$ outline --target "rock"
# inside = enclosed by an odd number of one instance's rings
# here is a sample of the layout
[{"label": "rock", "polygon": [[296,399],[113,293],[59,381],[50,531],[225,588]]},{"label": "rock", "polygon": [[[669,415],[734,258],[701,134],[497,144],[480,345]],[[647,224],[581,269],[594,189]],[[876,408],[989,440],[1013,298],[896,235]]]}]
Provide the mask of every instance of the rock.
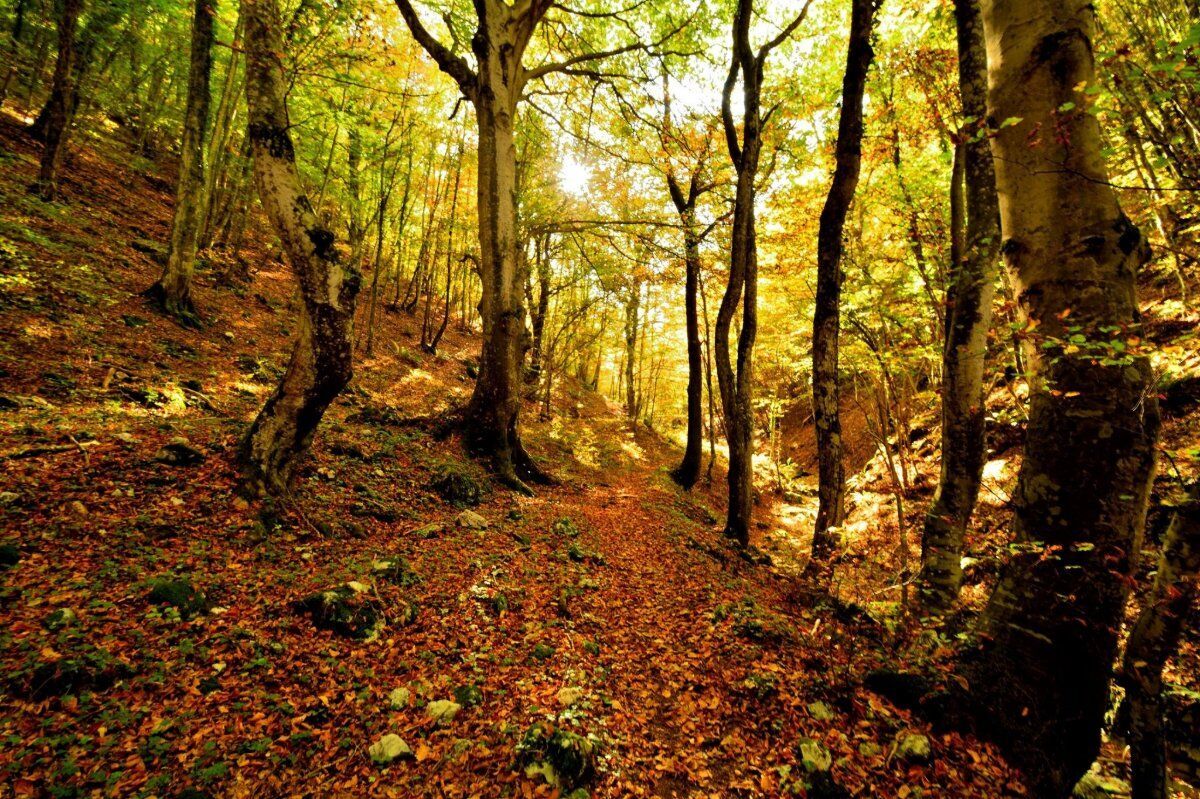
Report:
[{"label": "rock", "polygon": [[149,601],[153,604],[175,608],[182,619],[187,620],[207,612],[211,608],[204,593],[196,589],[188,580],[168,577],[154,579],[150,584]]},{"label": "rock", "polygon": [[569,537],[571,538],[579,536],[579,531],[577,527],[569,517],[563,517],[552,523],[551,532],[556,535],[563,537]]},{"label": "rock", "polygon": [[83,517],[88,515],[88,509],[80,500],[74,500],[69,505],[70,509],[75,515]]},{"label": "rock", "polygon": [[393,733],[384,735],[376,742],[369,747],[368,752],[373,762],[380,765],[386,765],[398,759],[413,757],[413,751],[401,737]]},{"label": "rock", "polygon": [[120,432],[113,435],[115,439],[123,443],[132,445],[138,443],[139,439],[130,433],[124,432]]},{"label": "rock", "polygon": [[78,619],[76,614],[71,608],[60,608],[48,614],[43,620],[43,626],[50,631],[57,631],[73,624]]},{"label": "rock", "polygon": [[555,652],[555,648],[549,644],[539,643],[532,648],[531,655],[534,659],[543,661],[548,659],[553,656]]},{"label": "rock", "polygon": [[155,455],[155,460],[161,463],[174,466],[186,467],[198,464],[205,459],[205,455],[201,452],[188,444],[185,438],[176,438],[162,447]]},{"label": "rock", "polygon": [[912,762],[928,762],[932,756],[932,750],[929,738],[923,735],[915,733],[901,733],[896,742],[896,755],[902,759]]},{"label": "rock", "polygon": [[293,604],[297,610],[311,617],[316,627],[353,640],[370,641],[376,639],[385,624],[382,604],[367,593],[363,584],[352,582],[335,588],[313,594]]},{"label": "rock", "polygon": [[407,708],[411,702],[411,691],[407,688],[403,687],[399,687],[390,692],[388,699],[390,707],[397,710]]},{"label": "rock", "polygon": [[130,245],[132,249],[149,256],[152,260],[160,265],[166,265],[168,254],[166,246],[160,242],[151,239],[143,238],[137,238],[131,241]]},{"label": "rock", "polygon": [[832,754],[822,743],[805,737],[799,741],[796,747],[796,753],[805,771],[809,773],[825,772],[830,770],[833,761]]},{"label": "rock", "polygon": [[435,537],[444,531],[444,525],[434,523],[422,526],[412,531],[412,535],[423,540],[427,540]]},{"label": "rock", "polygon": [[462,706],[457,702],[449,700],[435,700],[426,705],[425,711],[428,718],[438,723],[443,723],[452,720],[461,709]]},{"label": "rock", "polygon": [[0,492],[0,506],[7,507],[18,505],[22,495],[12,491]]},{"label": "rock", "polygon": [[569,707],[581,701],[585,695],[585,691],[577,687],[564,687],[557,692],[556,699],[561,706],[565,707]]},{"label": "rock", "polygon": [[477,685],[473,683],[457,687],[454,691],[455,701],[462,706],[467,707],[472,707],[477,706],[483,702],[483,694],[481,688]]},{"label": "rock", "polygon": [[410,567],[405,558],[397,555],[373,561],[372,569],[375,576],[400,587],[408,587],[421,583],[421,577]]},{"label": "rock", "polygon": [[77,694],[84,690],[99,691],[109,688],[117,682],[133,675],[134,671],[129,664],[113,656],[104,649],[85,645],[81,650],[61,656],[43,649],[41,659],[24,684],[20,685],[32,698],[40,700],[72,693]]},{"label": "rock", "polygon": [[878,743],[867,741],[859,744],[858,750],[861,755],[865,757],[875,757],[882,754],[882,748]]},{"label": "rock", "polygon": [[807,704],[807,708],[809,714],[814,720],[821,721],[832,721],[835,717],[834,713],[827,704],[821,701],[818,701]]},{"label": "rock", "polygon": [[489,524],[486,518],[473,511],[465,510],[457,517],[456,522],[458,526],[467,529],[471,529],[480,530],[488,528]]},{"label": "rock", "polygon": [[487,489],[485,484],[458,465],[447,464],[440,468],[431,485],[432,489],[443,499],[458,508],[478,506],[482,501]]},{"label": "rock", "polygon": [[17,565],[21,558],[19,549],[14,543],[6,542],[0,545],[0,571],[5,571]]},{"label": "rock", "polygon": [[1089,771],[1079,782],[1074,789],[1072,795],[1073,799],[1110,799],[1117,796],[1128,797],[1132,792],[1130,784],[1118,778],[1104,775]]},{"label": "rock", "polygon": [[518,764],[522,766],[527,777],[541,776],[547,783],[564,791],[571,791],[590,781],[595,776],[598,751],[598,745],[593,739],[559,728],[544,722],[537,722],[528,730],[517,747]]}]

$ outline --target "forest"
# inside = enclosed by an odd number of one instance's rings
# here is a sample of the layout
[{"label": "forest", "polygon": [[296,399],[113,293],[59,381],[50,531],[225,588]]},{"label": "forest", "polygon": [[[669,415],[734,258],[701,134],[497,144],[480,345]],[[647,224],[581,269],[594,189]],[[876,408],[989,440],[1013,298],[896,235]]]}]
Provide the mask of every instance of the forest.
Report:
[{"label": "forest", "polygon": [[1185,0],[0,0],[0,797],[302,797],[1162,799],[1200,796],[1200,4]]}]

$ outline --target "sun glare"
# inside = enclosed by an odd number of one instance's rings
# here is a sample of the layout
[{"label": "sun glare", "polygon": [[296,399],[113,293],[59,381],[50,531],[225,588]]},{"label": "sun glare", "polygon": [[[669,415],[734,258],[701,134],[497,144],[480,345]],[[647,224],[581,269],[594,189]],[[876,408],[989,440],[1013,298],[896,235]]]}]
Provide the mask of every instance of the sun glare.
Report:
[{"label": "sun glare", "polygon": [[569,194],[576,196],[580,196],[587,193],[590,183],[591,171],[589,167],[579,161],[573,155],[566,155],[559,171],[559,182],[562,189]]}]

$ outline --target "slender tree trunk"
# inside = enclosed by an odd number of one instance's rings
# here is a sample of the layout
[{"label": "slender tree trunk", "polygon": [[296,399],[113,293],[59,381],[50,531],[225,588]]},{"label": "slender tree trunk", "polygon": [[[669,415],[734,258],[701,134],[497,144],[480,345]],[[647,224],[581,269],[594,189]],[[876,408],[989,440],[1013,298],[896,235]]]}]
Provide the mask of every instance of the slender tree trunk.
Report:
[{"label": "slender tree trunk", "polygon": [[863,130],[863,99],[867,75],[874,56],[871,41],[879,0],[853,0],[849,40],[835,157],[835,173],[820,219],[818,237],[817,279],[813,329],[813,402],[818,458],[818,511],[815,525],[810,570],[814,576],[828,577],[836,545],[836,529],[843,523],[845,482],[840,419],[839,361],[840,295],[843,276],[841,263],[845,220],[857,186],[860,171]]},{"label": "slender tree trunk", "polygon": [[54,200],[58,194],[58,174],[65,158],[71,123],[69,103],[74,89],[76,51],[75,40],[77,27],[84,0],[63,0],[58,21],[58,55],[54,72],[50,98],[46,107],[46,122],[43,139],[44,144],[38,177],[29,190],[47,202]]},{"label": "slender tree trunk", "polygon": [[297,342],[283,379],[254,422],[243,442],[241,456],[249,489],[256,491],[286,492],[300,457],[306,452],[325,410],[352,377],[352,327],[355,297],[360,286],[360,275],[340,265],[332,232],[319,227],[315,212],[303,189],[296,164],[285,99],[286,88],[281,61],[282,48],[273,0],[242,0],[247,58],[247,104],[250,111],[249,138],[254,159],[254,174],[263,206],[282,241],[294,271],[302,299]]},{"label": "slender tree trunk", "polygon": [[956,0],[961,100],[964,118],[974,121],[960,131],[965,188],[966,234],[961,258],[952,264],[943,359],[941,472],[938,485],[925,519],[919,589],[922,602],[931,611],[945,611],[956,601],[962,582],[961,560],[966,528],[976,503],[986,457],[983,371],[995,288],[995,273],[1000,247],[999,215],[992,158],[986,137],[979,127],[987,113],[987,62],[977,0]]},{"label": "slender tree trunk", "polygon": [[989,60],[989,120],[1021,120],[999,128],[992,140],[1003,234],[1002,252],[1028,336],[1025,351],[1030,383],[1030,412],[1022,469],[1014,495],[1014,530],[1022,549],[1004,566],[979,626],[978,644],[965,652],[960,668],[978,731],[999,744],[1011,763],[1023,771],[1033,796],[1065,797],[1096,756],[1134,557],[1140,547],[1147,496],[1154,469],[1158,417],[1150,364],[1135,348],[1140,337],[1135,275],[1149,254],[1143,237],[1121,210],[1105,169],[1101,133],[1087,90],[1094,86],[1095,11],[1089,0],[983,0],[981,7]]},{"label": "slender tree trunk", "polygon": [[545,325],[549,308],[551,285],[551,267],[549,250],[551,243],[550,234],[546,233],[535,239],[535,262],[538,294],[531,317],[532,340],[528,381],[535,386],[540,378],[543,368],[543,343],[545,331]]},{"label": "slender tree trunk", "polygon": [[1177,507],[1165,536],[1154,583],[1144,608],[1130,633],[1123,660],[1121,682],[1126,689],[1125,703],[1128,709],[1133,799],[1166,799],[1168,795],[1167,751],[1163,728],[1162,673],[1168,659],[1175,654],[1187,615],[1200,591],[1200,482],[1192,486],[1184,504]]},{"label": "slender tree trunk", "polygon": [[6,101],[12,81],[16,75],[19,67],[20,59],[21,42],[25,25],[25,16],[29,0],[17,0],[14,10],[13,24],[11,28],[8,55],[9,65],[5,73],[3,81],[0,85],[0,107]]},{"label": "slender tree trunk", "polygon": [[695,229],[694,212],[694,200],[689,204],[677,185],[672,191],[680,217],[684,230],[685,290],[685,320],[688,360],[687,405],[687,435],[683,461],[670,473],[675,482],[685,489],[691,489],[699,478],[703,455],[703,358],[700,338],[697,296],[701,266],[699,248],[699,238]]},{"label": "slender tree trunk", "polygon": [[204,194],[206,183],[205,157],[212,61],[212,47],[217,0],[195,0],[193,14],[189,80],[181,150],[181,158],[167,262],[160,278],[146,293],[168,314],[188,324],[196,324],[199,320],[191,296],[191,290],[203,211],[206,205]]},{"label": "slender tree trunk", "polygon": [[625,310],[626,314],[624,331],[625,351],[624,365],[625,369],[625,398],[626,414],[635,425],[637,421],[638,409],[637,387],[635,379],[637,359],[637,345],[640,327],[639,320],[639,310],[641,290],[641,283],[634,283],[628,290]]}]

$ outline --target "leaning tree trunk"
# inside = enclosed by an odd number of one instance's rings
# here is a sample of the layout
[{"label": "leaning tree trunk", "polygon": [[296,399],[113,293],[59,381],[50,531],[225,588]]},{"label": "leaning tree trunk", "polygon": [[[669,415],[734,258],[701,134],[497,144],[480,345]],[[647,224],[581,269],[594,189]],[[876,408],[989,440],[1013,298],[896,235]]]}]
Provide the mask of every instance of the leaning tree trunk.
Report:
[{"label": "leaning tree trunk", "polygon": [[842,239],[845,220],[856,190],[860,172],[863,129],[863,100],[867,74],[874,56],[871,40],[879,0],[853,0],[848,48],[832,182],[819,220],[817,271],[812,350],[813,366],[812,373],[814,420],[818,453],[818,506],[809,571],[814,575],[828,574],[836,545],[835,529],[843,522],[845,482],[840,420],[839,349]]},{"label": "leaning tree trunk", "polygon": [[191,297],[191,288],[200,233],[201,215],[206,205],[204,194],[206,183],[205,157],[212,63],[212,47],[217,0],[195,0],[193,18],[189,78],[176,198],[167,263],[158,281],[146,292],[167,313],[188,324],[194,324],[199,320]]},{"label": "leaning tree trunk", "polygon": [[249,488],[256,491],[284,492],[327,407],[352,377],[352,328],[354,301],[360,285],[360,275],[340,264],[332,232],[321,228],[308,197],[304,194],[296,164],[285,99],[286,88],[281,61],[283,51],[272,0],[242,0],[247,60],[246,90],[250,121],[248,134],[254,161],[254,174],[261,201],[289,257],[303,299],[296,346],[283,379],[254,422],[243,443],[241,456]]},{"label": "leaning tree trunk", "polygon": [[926,515],[922,546],[922,568],[918,579],[920,599],[929,610],[946,611],[957,599],[962,581],[961,559],[966,528],[977,500],[986,457],[983,376],[987,336],[991,323],[995,273],[1000,244],[999,221],[993,164],[986,136],[981,128],[987,112],[987,64],[977,0],[956,0],[960,88],[963,116],[967,121],[959,134],[963,139],[962,170],[965,174],[966,235],[962,253],[953,259],[947,299],[947,319],[943,358],[941,471],[938,486]]},{"label": "leaning tree trunk", "polygon": [[77,56],[75,42],[77,25],[84,0],[63,0],[58,21],[58,54],[52,82],[51,98],[46,107],[46,121],[43,138],[44,144],[38,177],[29,190],[47,202],[53,200],[58,196],[58,174],[65,156],[70,125],[70,105],[75,75],[74,63]]},{"label": "leaning tree trunk", "polygon": [[1168,659],[1176,652],[1186,617],[1200,590],[1200,486],[1199,482],[1193,485],[1185,503],[1177,508],[1165,536],[1154,584],[1143,610],[1130,633],[1123,660],[1121,681],[1126,689],[1133,799],[1166,799],[1168,784],[1166,745],[1163,728],[1162,673]]},{"label": "leaning tree trunk", "polygon": [[989,119],[999,126],[992,140],[1004,240],[1002,250],[1027,336],[1025,352],[1029,369],[1030,411],[1022,469],[1014,495],[1016,536],[1022,548],[1004,567],[980,623],[978,643],[966,651],[960,668],[979,733],[996,741],[1026,777],[1033,796],[1065,797],[1096,756],[1134,557],[1140,546],[1147,496],[1154,469],[1158,417],[1149,360],[1135,351],[1139,337],[1136,273],[1149,254],[1141,234],[1122,212],[1104,166],[1102,133],[1090,107],[1094,75],[1095,14],[1090,0],[984,0],[981,4],[989,63]]}]

